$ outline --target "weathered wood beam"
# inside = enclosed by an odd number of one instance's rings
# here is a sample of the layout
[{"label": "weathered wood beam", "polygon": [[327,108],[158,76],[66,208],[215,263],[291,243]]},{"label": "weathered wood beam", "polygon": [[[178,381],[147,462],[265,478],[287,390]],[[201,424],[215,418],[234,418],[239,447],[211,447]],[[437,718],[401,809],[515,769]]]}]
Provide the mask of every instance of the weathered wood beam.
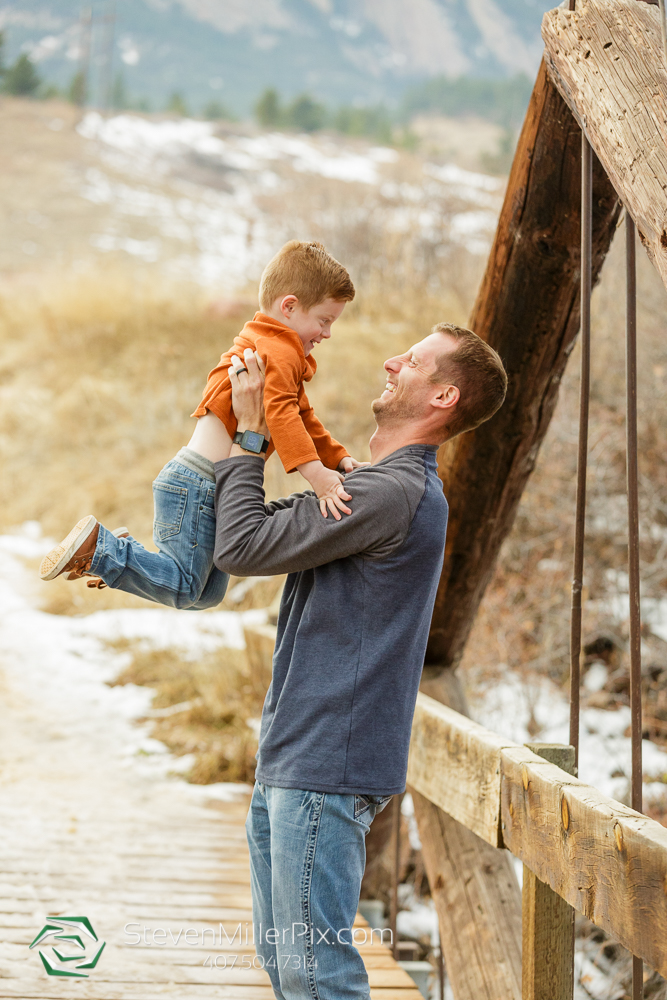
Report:
[{"label": "weathered wood beam", "polygon": [[[423,859],[438,914],[442,947],[448,975],[456,1000],[521,1000],[521,895],[509,853],[496,847],[498,832],[494,822],[481,822],[475,826],[492,837],[490,844],[411,786],[422,847]],[[469,712],[460,679],[454,670],[446,670],[437,678],[436,695],[442,701],[445,697],[465,726]],[[439,704],[424,693],[418,695],[416,727],[413,722],[413,735],[422,761],[425,742],[419,735],[419,723],[429,714],[419,709]],[[419,766],[424,788],[442,801],[426,768]],[[439,716],[434,713],[435,731],[431,730],[434,748],[438,744],[437,723]],[[495,734],[489,733],[486,754],[491,752]],[[461,817],[471,816],[473,809],[461,808]],[[470,947],[470,941],[483,942],[481,947]],[[442,766],[446,769],[451,761],[441,759]],[[444,777],[445,770],[435,776]]]},{"label": "weathered wood beam", "polygon": [[636,224],[643,244],[665,284],[667,279],[667,69],[661,38],[660,15],[657,7],[631,0],[588,0],[574,11],[557,8],[545,14],[542,27],[547,65],[551,76],[574,115],[585,130],[591,145]]},{"label": "weathered wood beam", "polygon": [[[500,872],[488,858],[507,858],[448,814],[449,826],[444,835],[440,819],[447,814],[431,801],[431,796],[447,809],[450,794],[453,809],[474,829],[487,832],[492,843],[496,843],[489,821],[489,797],[499,788],[502,843],[561,897],[663,975],[667,974],[667,828],[610,798],[524,747],[505,739],[451,710],[443,709],[420,692],[414,721],[409,772],[423,846],[427,873],[454,962],[460,954],[471,983],[484,981],[485,970],[470,971],[478,951],[466,952],[468,938],[475,934],[494,951],[498,938],[486,933],[487,924],[502,912],[512,914],[511,892],[505,871]],[[450,861],[469,852],[485,852],[487,870],[481,871],[480,862],[469,867],[469,881],[449,877],[456,866]],[[431,748],[433,768],[425,775],[421,765],[427,740]],[[494,878],[500,875],[497,897],[491,898]],[[458,840],[462,833],[474,838],[462,847]],[[477,762],[476,769],[464,762],[467,755]],[[510,955],[500,973],[506,978]],[[476,996],[464,985],[464,996]],[[494,997],[515,995],[497,991]],[[480,798],[480,784],[488,791]],[[428,799],[419,790],[427,789]]]},{"label": "weathered wood beam", "polygon": [[418,822],[423,858],[439,920],[441,940],[447,973],[456,1000],[521,1000],[521,912],[516,881],[508,853],[491,847],[430,802],[417,791],[411,790]]},{"label": "weathered wood beam", "polygon": [[[458,663],[480,602],[495,565],[500,546],[512,527],[518,504],[555,408],[560,380],[579,327],[580,161],[580,130],[572,114],[541,65],[516,152],[490,258],[470,320],[470,327],[499,351],[508,370],[509,388],[506,402],[493,419],[444,446],[439,453],[439,469],[450,508],[446,555],[434,612],[424,677],[432,681],[442,670]],[[595,160],[593,192],[593,280],[597,279],[612,238],[619,213],[618,199],[600,164]],[[432,685],[428,693],[438,696]]]},{"label": "weathered wood beam", "polygon": [[514,741],[502,738],[450,708],[421,693],[418,697],[412,729],[407,778],[408,785],[486,842],[495,847],[504,847],[500,826],[500,751],[505,747],[518,747]]},{"label": "weathered wood beam", "polygon": [[[457,665],[503,541],[512,527],[518,504],[554,410],[560,379],[579,327],[580,129],[542,65],[539,71],[517,147],[494,243],[469,325],[501,353],[510,378],[507,401],[493,419],[440,449],[439,470],[450,506],[447,549],[434,611],[421,691],[465,713],[465,700],[459,679],[451,668]],[[421,836],[431,844],[424,857],[431,887],[439,877],[447,889],[436,895],[447,967],[457,1000],[521,997],[520,894],[507,854],[491,847],[425,798],[417,795],[416,814]],[[610,244],[619,211],[616,194],[596,160],[594,167],[593,271],[595,281]],[[490,963],[472,973],[464,957],[469,939],[477,933],[489,956],[505,955],[494,976]],[[470,909],[466,886],[482,884],[489,904]],[[486,983],[485,992],[475,992],[471,982]],[[484,964],[484,953],[467,952]]]},{"label": "weathered wood beam", "polygon": [[667,828],[613,800],[523,748],[501,750],[503,837],[508,848],[541,879],[576,909],[605,930],[632,953],[642,958],[663,976],[667,975]]}]

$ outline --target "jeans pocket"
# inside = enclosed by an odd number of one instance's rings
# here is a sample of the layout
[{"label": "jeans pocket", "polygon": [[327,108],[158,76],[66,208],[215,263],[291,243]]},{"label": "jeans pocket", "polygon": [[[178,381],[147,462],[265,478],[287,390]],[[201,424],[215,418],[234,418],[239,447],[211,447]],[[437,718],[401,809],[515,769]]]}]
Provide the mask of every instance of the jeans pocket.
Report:
[{"label": "jeans pocket", "polygon": [[180,532],[187,503],[188,491],[186,487],[171,484],[158,479],[153,484],[154,508],[154,533],[156,540],[162,541]]},{"label": "jeans pocket", "polygon": [[214,503],[215,497],[215,487],[204,489],[202,500],[202,512],[209,517],[215,520],[215,507]]},{"label": "jeans pocket", "polygon": [[373,817],[384,808],[393,796],[365,795],[355,794],[354,815],[355,819],[359,818],[368,810],[373,806]]}]

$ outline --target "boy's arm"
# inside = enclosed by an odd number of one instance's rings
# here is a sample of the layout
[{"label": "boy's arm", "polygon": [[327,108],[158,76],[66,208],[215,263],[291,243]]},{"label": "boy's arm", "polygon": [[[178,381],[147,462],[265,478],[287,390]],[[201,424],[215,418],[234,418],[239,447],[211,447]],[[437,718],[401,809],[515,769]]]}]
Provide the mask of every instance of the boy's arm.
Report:
[{"label": "boy's arm", "polygon": [[392,474],[372,469],[360,470],[354,474],[354,507],[352,513],[339,521],[320,517],[318,498],[307,493],[288,498],[285,506],[265,505],[263,485],[264,459],[241,455],[216,463],[216,538],[214,562],[219,569],[238,576],[273,575],[313,568],[338,559],[362,553],[376,557],[386,556],[404,541],[409,531],[411,516],[407,498],[401,485]]},{"label": "boy's arm", "polygon": [[275,340],[265,345],[258,340],[257,348],[266,366],[264,398],[266,420],[274,447],[278,453],[286,472],[295,471],[298,466],[319,459],[316,447],[301,418],[299,400],[300,386],[300,373],[296,357],[290,349],[280,350]]},{"label": "boy's arm", "polygon": [[308,399],[302,384],[300,389],[299,400],[300,413],[302,422],[315,446],[319,458],[328,469],[338,469],[344,457],[349,457],[349,453],[344,446],[334,439],[316,415],[313,408]]}]

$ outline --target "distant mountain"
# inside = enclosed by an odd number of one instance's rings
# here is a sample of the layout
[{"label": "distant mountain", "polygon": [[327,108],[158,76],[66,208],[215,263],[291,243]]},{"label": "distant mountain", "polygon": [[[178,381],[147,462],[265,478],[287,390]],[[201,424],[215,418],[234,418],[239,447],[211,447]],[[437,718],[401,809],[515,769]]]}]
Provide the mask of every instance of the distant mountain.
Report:
[{"label": "distant mountain", "polygon": [[[99,90],[105,77],[104,57],[112,27],[108,17],[114,13],[112,75],[133,99],[146,98],[154,108],[163,107],[170,94],[178,91],[190,107],[197,110],[214,98],[238,114],[246,114],[263,89],[272,85],[288,97],[306,91],[329,104],[395,102],[409,83],[435,76],[504,76],[535,72],[541,51],[540,24],[547,1],[543,0],[481,0],[115,0],[91,0],[94,14],[91,51],[93,86]],[[80,0],[0,0],[0,28],[6,32],[8,61],[22,50],[30,52],[44,78],[64,87],[76,71],[81,53]]]}]

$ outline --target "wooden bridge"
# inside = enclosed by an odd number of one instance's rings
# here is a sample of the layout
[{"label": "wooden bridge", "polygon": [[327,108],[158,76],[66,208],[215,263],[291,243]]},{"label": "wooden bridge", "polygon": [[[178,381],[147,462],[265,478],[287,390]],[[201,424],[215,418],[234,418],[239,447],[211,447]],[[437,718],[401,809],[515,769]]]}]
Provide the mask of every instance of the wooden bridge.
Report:
[{"label": "wooden bridge", "polygon": [[[193,801],[182,782],[157,781],[120,770],[115,759],[109,768],[80,746],[78,766],[59,745],[57,759],[40,769],[34,765],[43,748],[26,726],[18,741],[0,739],[0,998],[110,1000],[270,1000],[274,995],[267,974],[258,964],[253,946],[249,864],[244,825],[249,796],[239,794],[230,801]],[[28,947],[51,917],[86,915],[98,937],[91,954],[104,944],[103,954],[87,979],[59,978],[47,975],[37,952]],[[354,926],[371,984],[371,1000],[422,1000],[413,980],[395,961],[389,947],[374,935],[360,916]],[[11,700],[0,709],[0,730],[16,733]],[[31,704],[30,728],[34,727],[40,703]],[[91,768],[80,774],[82,757]]]},{"label": "wooden bridge", "polygon": [[[590,288],[597,279],[624,206],[628,220],[630,269],[635,232],[667,285],[667,74],[659,8],[636,0],[577,0],[577,9],[548,11],[543,22],[545,53],[521,133],[494,244],[469,325],[497,349],[510,376],[507,402],[492,420],[441,449],[438,464],[451,511],[447,547],[413,731],[408,780],[414,796],[428,877],[438,912],[447,971],[456,1000],[565,1000],[572,997],[574,909],[586,915],[636,955],[633,1000],[642,996],[642,960],[667,977],[667,830],[637,811],[610,800],[575,776],[574,748],[520,746],[470,721],[456,667],[554,410],[559,382],[581,324],[588,333]],[[54,915],[100,901],[127,921],[174,930],[222,923],[229,930],[250,920],[247,862],[242,830],[245,802],[206,811],[163,803],[157,814],[148,795],[143,806],[131,796],[104,813],[117,850],[106,853],[98,884],[81,862],[79,849],[62,838],[49,846],[48,894],[38,849],[28,836],[12,840],[4,815],[0,916],[4,929],[0,997],[160,998],[166,996],[269,1000],[271,993],[265,972],[252,968],[252,947],[203,945],[203,951],[131,946],[114,939],[95,979],[67,986],[37,975],[27,950],[36,911]],[[417,991],[382,944],[363,947],[374,1000],[416,1000]],[[635,564],[632,649],[634,747],[641,749],[641,704],[637,693],[639,596]],[[575,566],[573,649],[573,719],[577,711],[581,589]],[[508,852],[525,862],[523,904]],[[93,825],[81,844],[94,853],[98,832]],[[631,356],[633,301],[628,295],[628,343]],[[629,522],[631,549],[636,543],[636,509]],[[201,963],[207,954],[220,958],[212,971]],[[641,791],[641,771],[635,771],[633,789]],[[579,457],[585,460],[585,432]]]},{"label": "wooden bridge", "polygon": [[[509,372],[508,401],[492,420],[440,449],[439,466],[451,512],[444,569],[438,593],[413,734],[409,772],[428,876],[438,911],[447,972],[457,1000],[565,1000],[572,997],[574,908],[585,914],[633,952],[633,1000],[643,997],[642,961],[667,977],[667,830],[641,814],[641,706],[636,401],[635,233],[667,285],[667,67],[662,9],[638,0],[570,0],[570,9],[549,10],[542,21],[545,52],[521,132],[493,247],[469,325],[499,352]],[[580,326],[582,333],[582,387],[571,647],[571,748],[520,747],[471,723],[456,668],[502,544],[508,534],[554,410],[561,376]],[[627,288],[626,292],[631,701],[633,758],[633,810],[610,800],[574,776],[578,725],[590,334],[590,296],[624,208],[626,225]],[[510,851],[525,863],[523,902],[510,863]]]}]

